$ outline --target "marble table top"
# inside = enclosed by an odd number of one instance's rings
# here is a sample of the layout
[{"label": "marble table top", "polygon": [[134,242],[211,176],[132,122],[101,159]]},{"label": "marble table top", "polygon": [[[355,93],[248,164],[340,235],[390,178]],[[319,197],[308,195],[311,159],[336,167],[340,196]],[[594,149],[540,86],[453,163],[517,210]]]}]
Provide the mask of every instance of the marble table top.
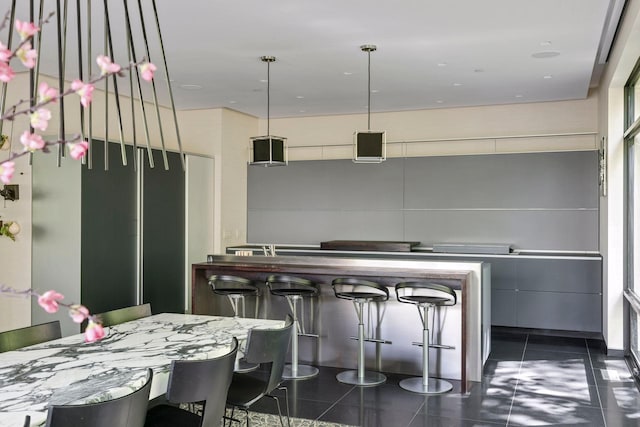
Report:
[{"label": "marble table top", "polygon": [[231,341],[234,336],[240,340],[242,350],[249,329],[262,327],[271,328],[283,327],[284,322],[272,320],[164,313],[106,328],[107,335],[103,340],[93,343],[84,343],[80,334],[0,354],[0,427],[22,426],[26,415],[30,415],[32,426],[44,425],[48,404],[78,404],[98,401],[116,397],[138,387],[145,381],[147,368],[153,369],[154,374],[150,396],[150,400],[166,392],[171,361],[177,359],[203,359],[220,356],[230,350]]}]

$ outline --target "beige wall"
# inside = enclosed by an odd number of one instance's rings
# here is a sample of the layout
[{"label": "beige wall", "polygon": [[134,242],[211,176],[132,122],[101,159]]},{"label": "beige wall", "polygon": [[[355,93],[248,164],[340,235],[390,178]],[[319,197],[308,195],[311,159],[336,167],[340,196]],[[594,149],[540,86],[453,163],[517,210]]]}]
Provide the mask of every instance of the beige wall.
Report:
[{"label": "beige wall", "polygon": [[[584,100],[427,110],[371,114],[372,129],[387,131],[387,156],[392,157],[549,151],[582,150],[596,150],[596,143],[598,104],[596,94]],[[289,160],[352,158],[353,131],[366,129],[366,114],[348,115],[279,119],[272,119],[270,125],[273,134],[288,137]],[[261,132],[265,133],[266,121],[260,120]]]}]

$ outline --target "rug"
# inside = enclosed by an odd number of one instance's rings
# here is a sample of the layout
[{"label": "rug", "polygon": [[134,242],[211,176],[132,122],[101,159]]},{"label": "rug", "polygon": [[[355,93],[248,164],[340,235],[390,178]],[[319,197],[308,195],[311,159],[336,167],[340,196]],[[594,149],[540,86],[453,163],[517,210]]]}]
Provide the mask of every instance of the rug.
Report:
[{"label": "rug", "polygon": [[[249,412],[250,422],[251,427],[280,427],[281,425],[279,417],[275,415],[253,412]],[[355,427],[331,422],[317,421],[291,417],[291,427]],[[239,420],[240,424],[234,422],[231,426],[246,426],[245,418],[246,414],[242,411],[235,410],[234,414],[234,418]],[[286,415],[284,418],[285,426],[287,427]],[[227,415],[231,415],[229,409]]]}]

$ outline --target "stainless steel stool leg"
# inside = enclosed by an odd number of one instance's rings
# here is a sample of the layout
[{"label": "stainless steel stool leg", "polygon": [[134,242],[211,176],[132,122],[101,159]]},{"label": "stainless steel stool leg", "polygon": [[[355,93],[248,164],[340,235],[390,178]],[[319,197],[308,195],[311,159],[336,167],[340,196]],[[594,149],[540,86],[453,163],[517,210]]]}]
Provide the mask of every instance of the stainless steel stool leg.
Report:
[{"label": "stainless steel stool leg", "polygon": [[386,376],[378,372],[366,371],[365,368],[365,354],[364,341],[365,343],[364,330],[363,313],[365,300],[355,300],[354,303],[358,317],[358,351],[357,370],[346,371],[339,373],[336,377],[339,382],[352,385],[365,386],[373,386],[381,384],[386,381]]},{"label": "stainless steel stool leg", "polygon": [[285,379],[307,379],[316,376],[319,372],[318,368],[311,366],[298,364],[298,345],[299,323],[297,313],[297,301],[303,297],[296,295],[286,297],[290,301],[290,306],[292,310],[294,323],[294,332],[291,339],[292,363],[285,366],[282,377]]},{"label": "stainless steel stool leg", "polygon": [[[423,343],[422,347],[423,353],[423,358],[422,377],[415,377],[402,380],[399,384],[401,388],[415,393],[424,394],[438,394],[445,393],[452,390],[453,386],[450,382],[443,380],[429,377],[429,352],[430,342],[428,324],[428,317],[430,305],[421,305],[417,306],[422,318],[423,324]],[[423,311],[420,312],[421,307]]]}]

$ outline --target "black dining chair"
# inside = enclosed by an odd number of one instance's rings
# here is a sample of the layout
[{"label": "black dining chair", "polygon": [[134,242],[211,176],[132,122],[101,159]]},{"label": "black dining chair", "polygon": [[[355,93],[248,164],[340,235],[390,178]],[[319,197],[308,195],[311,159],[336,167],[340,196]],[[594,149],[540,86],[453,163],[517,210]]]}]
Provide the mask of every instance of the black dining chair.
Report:
[{"label": "black dining chair", "polygon": [[59,320],[46,323],[8,331],[0,333],[0,353],[14,350],[33,345],[61,338],[61,329]]},{"label": "black dining chair", "polygon": [[138,305],[113,310],[97,314],[97,316],[105,327],[117,325],[126,322],[150,316],[152,315],[150,303]]},{"label": "black dining chair", "polygon": [[251,329],[248,334],[245,353],[245,357],[248,362],[261,364],[260,368],[255,372],[243,374],[234,373],[227,399],[227,405],[233,408],[229,421],[239,421],[233,418],[233,411],[237,408],[247,413],[247,427],[249,427],[249,408],[260,399],[265,396],[275,400],[282,427],[285,427],[279,400],[272,392],[277,389],[283,389],[285,393],[285,401],[287,412],[287,420],[290,427],[288,396],[286,387],[281,386],[285,362],[294,322],[291,315],[287,315],[285,326],[279,329]]},{"label": "black dining chair", "polygon": [[171,404],[187,404],[196,403],[202,405],[201,415],[176,406],[165,404],[158,405],[148,410],[145,427],[219,427],[224,414],[228,390],[233,375],[234,365],[238,349],[238,341],[234,336],[231,351],[222,356],[204,360],[176,360],[172,361],[166,397]]},{"label": "black dining chair", "polygon": [[118,398],[101,402],[77,405],[54,405],[49,407],[45,427],[140,427],[144,426],[153,373],[149,368],[147,375],[147,380],[143,386],[128,395]]}]

